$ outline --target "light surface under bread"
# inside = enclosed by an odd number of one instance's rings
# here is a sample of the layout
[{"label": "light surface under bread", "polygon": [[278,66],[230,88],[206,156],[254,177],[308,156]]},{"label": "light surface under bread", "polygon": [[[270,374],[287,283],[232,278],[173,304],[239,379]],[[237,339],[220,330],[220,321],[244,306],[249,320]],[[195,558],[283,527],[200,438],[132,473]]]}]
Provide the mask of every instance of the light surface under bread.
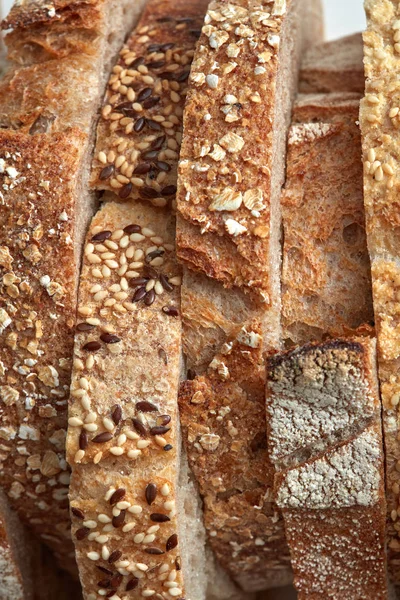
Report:
[{"label": "light surface under bread", "polygon": [[288,139],[287,177],[281,200],[284,236],[282,280],[282,315],[283,337],[290,343],[300,343],[320,339],[327,334],[338,334],[347,328],[356,329],[359,325],[373,321],[370,266],[366,241],[363,196],[362,166],[360,161],[361,141],[359,129],[356,123],[359,109],[359,97],[355,94],[325,94],[299,95],[294,108],[293,120]]},{"label": "light surface under bread", "polygon": [[[333,340],[320,344],[311,344],[270,358],[268,362],[267,409],[271,416],[269,438],[270,453],[276,465],[275,490],[277,504],[282,509],[297,589],[301,600],[330,598],[334,600],[351,599],[388,598],[386,575],[384,467],[379,392],[376,369],[376,341],[367,337]],[[294,444],[287,443],[293,431],[296,440]]]},{"label": "light surface under bread", "polygon": [[299,93],[317,93],[352,92],[363,94],[365,85],[363,65],[363,52],[362,35],[358,33],[349,36],[315,45],[309,48],[303,58],[299,76]]},{"label": "light surface under bread", "polygon": [[399,217],[398,202],[400,183],[399,177],[400,149],[399,123],[400,91],[398,77],[400,66],[400,25],[397,2],[386,0],[366,0],[368,30],[364,34],[364,57],[366,80],[366,95],[361,104],[360,121],[363,138],[364,190],[368,243],[372,267],[373,298],[378,340],[379,372],[382,396],[386,459],[388,518],[388,552],[390,574],[396,583],[400,583],[400,522],[399,518],[400,498],[399,461],[400,457],[399,440],[399,414],[400,384],[399,368],[400,350],[400,334],[398,312],[398,299],[400,280],[400,250],[398,232]]},{"label": "light surface under bread", "polygon": [[[73,469],[70,494],[79,569],[86,599],[96,598],[100,589],[113,589],[119,597],[126,588],[139,589],[133,594],[166,593],[167,597],[182,596],[182,580],[177,561],[179,556],[174,491],[177,469],[177,395],[180,353],[180,322],[175,313],[164,312],[163,307],[177,311],[179,303],[179,271],[174,258],[172,218],[150,206],[138,204],[134,206],[107,202],[93,219],[88,236],[80,284],[78,312],[83,325],[77,325],[67,447],[67,457]],[[132,297],[139,288],[133,282],[145,272],[144,265],[159,272],[157,279],[147,278],[149,292],[140,301],[132,302]],[[163,248],[163,258],[155,265],[145,260],[154,247]],[[132,350],[140,343],[140,357]],[[133,233],[123,229],[134,224]],[[99,566],[105,576],[99,578]],[[135,271],[129,265],[136,262]]]},{"label": "light surface under bread", "polygon": [[[66,411],[70,380],[74,322],[76,310],[77,270],[80,259],[80,237],[94,206],[84,182],[87,175],[85,171],[96,113],[110,56],[122,40],[124,30],[134,19],[141,2],[125,16],[126,0],[116,4],[112,0],[85,5],[76,3],[51,6],[43,2],[20,4],[15,6],[5,26],[14,29],[7,37],[11,62],[8,73],[0,85],[1,157],[1,200],[0,204],[1,238],[1,382],[0,406],[2,443],[0,481],[21,518],[53,548],[65,568],[75,568],[68,510],[68,492],[69,474],[65,459]],[[118,32],[108,39],[111,15]],[[62,6],[62,15],[55,11]]]}]

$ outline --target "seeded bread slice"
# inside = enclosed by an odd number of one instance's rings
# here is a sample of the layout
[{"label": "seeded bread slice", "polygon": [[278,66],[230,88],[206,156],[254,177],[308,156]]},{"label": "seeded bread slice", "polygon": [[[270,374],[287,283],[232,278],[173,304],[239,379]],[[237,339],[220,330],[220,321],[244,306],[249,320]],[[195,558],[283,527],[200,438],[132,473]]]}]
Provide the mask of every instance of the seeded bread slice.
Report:
[{"label": "seeded bread slice", "polygon": [[287,176],[281,200],[284,235],[282,281],[282,317],[283,335],[288,345],[323,339],[327,335],[335,335],[373,321],[370,265],[366,241],[362,177],[362,166],[360,162],[361,138],[357,123],[360,97],[355,93],[299,95],[295,105],[288,141]]},{"label": "seeded bread slice", "polygon": [[110,1],[85,4],[77,2],[57,2],[53,5],[40,1],[16,3],[3,26],[12,30],[7,39],[11,63],[9,71],[0,85],[0,165],[1,191],[0,214],[0,321],[1,337],[0,388],[1,452],[0,483],[22,520],[53,548],[65,568],[74,568],[67,499],[69,478],[65,456],[66,414],[71,372],[71,361],[76,308],[77,276],[85,231],[95,203],[87,184],[94,126],[110,62],[122,43],[126,29],[132,26],[141,5],[140,0],[131,8],[128,1]]},{"label": "seeded bread slice", "polygon": [[267,411],[269,415],[269,450],[277,470],[275,481],[276,500],[283,513],[299,600],[329,598],[333,600],[378,598],[383,600],[388,597],[386,572],[384,466],[379,391],[376,368],[376,341],[367,337],[333,340],[325,343],[305,346],[269,359],[267,363]]},{"label": "seeded bread slice", "polygon": [[317,44],[308,49],[303,58],[300,71],[299,93],[324,93],[343,92],[364,93],[365,83],[363,65],[363,49],[361,33],[352,35],[328,42]]},{"label": "seeded bread slice", "polygon": [[367,0],[365,4],[368,28],[364,35],[364,59],[366,78],[366,94],[361,104],[360,119],[363,140],[364,190],[368,245],[372,268],[373,298],[378,341],[379,372],[382,398],[385,442],[388,518],[388,547],[390,572],[395,583],[400,583],[400,524],[398,511],[400,490],[398,474],[400,457],[398,420],[400,393],[399,361],[400,355],[400,342],[398,322],[398,297],[400,277],[400,249],[398,237],[398,212],[397,205],[399,190],[398,166],[400,162],[399,147],[399,95],[397,78],[400,68],[400,59],[398,7],[397,2],[377,0],[373,2]]}]

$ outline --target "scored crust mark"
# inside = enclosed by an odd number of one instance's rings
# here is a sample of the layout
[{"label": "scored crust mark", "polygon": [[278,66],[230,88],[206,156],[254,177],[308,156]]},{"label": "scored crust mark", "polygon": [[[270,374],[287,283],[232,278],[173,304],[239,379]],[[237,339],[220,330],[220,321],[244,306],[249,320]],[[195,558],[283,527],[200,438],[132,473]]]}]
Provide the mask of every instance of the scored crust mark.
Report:
[{"label": "scored crust mark", "polygon": [[277,469],[275,480],[275,493],[277,505],[282,509],[295,577],[295,585],[302,600],[311,597],[337,599],[355,597],[366,600],[372,595],[383,600],[387,595],[385,537],[385,508],[383,455],[379,392],[376,371],[376,340],[366,338],[332,340],[324,344],[310,344],[268,360],[267,408],[270,414],[268,438],[270,455]]},{"label": "scored crust mark", "polygon": [[162,3],[153,2],[141,21],[146,24],[139,27],[120,52],[120,59],[114,67],[109,81],[105,105],[100,119],[92,180],[92,185],[98,189],[113,190],[122,200],[137,199],[147,201],[159,208],[175,202],[178,157],[182,138],[182,119],[189,75],[195,47],[203,20],[200,15],[201,7],[186,7],[183,2],[174,7],[174,14],[182,13],[183,17],[161,15]]},{"label": "scored crust mark", "polygon": [[272,502],[273,475],[266,449],[264,391],[264,375],[260,335],[257,327],[248,326],[240,331],[236,338],[224,344],[220,353],[214,358],[205,374],[181,383],[179,399],[181,421],[190,464],[198,482],[204,503],[204,516],[210,543],[222,564],[235,579],[249,590],[265,585],[266,572],[269,568],[270,584],[284,578],[290,562],[283,534],[281,518]]},{"label": "scored crust mark", "polygon": [[[76,330],[67,445],[67,456],[73,471],[70,492],[73,532],[81,578],[87,598],[107,597],[120,598],[130,591],[143,597],[183,598],[183,584],[180,569],[177,516],[175,507],[177,456],[177,397],[180,351],[179,287],[180,277],[173,244],[173,218],[146,204],[136,206],[107,202],[93,220],[87,239],[80,282],[78,313],[79,318]],[[140,340],[141,354],[135,350]]]},{"label": "scored crust mark", "polygon": [[379,374],[381,387],[385,443],[387,499],[388,507],[388,555],[390,575],[395,583],[400,583],[400,537],[399,422],[400,385],[399,368],[400,346],[398,310],[399,264],[400,252],[398,238],[399,150],[400,103],[397,78],[400,66],[400,24],[397,2],[366,0],[367,30],[364,34],[364,61],[366,76],[366,92],[361,104],[360,121],[363,137],[364,191],[369,253],[372,265],[372,284],[378,343]]}]

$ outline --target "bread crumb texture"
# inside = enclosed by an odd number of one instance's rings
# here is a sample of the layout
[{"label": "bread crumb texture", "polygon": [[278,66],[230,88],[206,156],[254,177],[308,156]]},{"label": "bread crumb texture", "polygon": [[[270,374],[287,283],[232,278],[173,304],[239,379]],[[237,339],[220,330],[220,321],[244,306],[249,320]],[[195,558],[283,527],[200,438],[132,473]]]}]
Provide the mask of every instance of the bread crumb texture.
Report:
[{"label": "bread crumb texture", "polygon": [[398,301],[400,280],[400,250],[398,238],[399,213],[398,209],[400,149],[400,86],[397,76],[400,66],[400,16],[398,3],[388,0],[366,0],[368,29],[364,34],[364,58],[366,77],[366,92],[361,107],[360,119],[363,136],[364,184],[368,242],[372,264],[373,294],[378,340],[381,389],[384,411],[388,512],[388,540],[390,573],[395,582],[400,582],[400,513],[399,494],[400,490],[399,419],[400,385],[399,372],[400,346],[399,307]]}]

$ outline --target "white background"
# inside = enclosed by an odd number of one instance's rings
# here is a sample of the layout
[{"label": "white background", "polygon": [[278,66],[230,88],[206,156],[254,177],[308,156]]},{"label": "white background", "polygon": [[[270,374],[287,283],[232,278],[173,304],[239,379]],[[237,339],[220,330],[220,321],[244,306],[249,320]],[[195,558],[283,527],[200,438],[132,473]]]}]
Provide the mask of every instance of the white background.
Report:
[{"label": "white background", "polygon": [[[326,36],[327,39],[332,39],[358,31],[361,31],[364,27],[364,23],[363,0],[323,0],[325,8]],[[12,0],[2,0],[3,4],[3,17],[7,14],[12,3]]]}]

